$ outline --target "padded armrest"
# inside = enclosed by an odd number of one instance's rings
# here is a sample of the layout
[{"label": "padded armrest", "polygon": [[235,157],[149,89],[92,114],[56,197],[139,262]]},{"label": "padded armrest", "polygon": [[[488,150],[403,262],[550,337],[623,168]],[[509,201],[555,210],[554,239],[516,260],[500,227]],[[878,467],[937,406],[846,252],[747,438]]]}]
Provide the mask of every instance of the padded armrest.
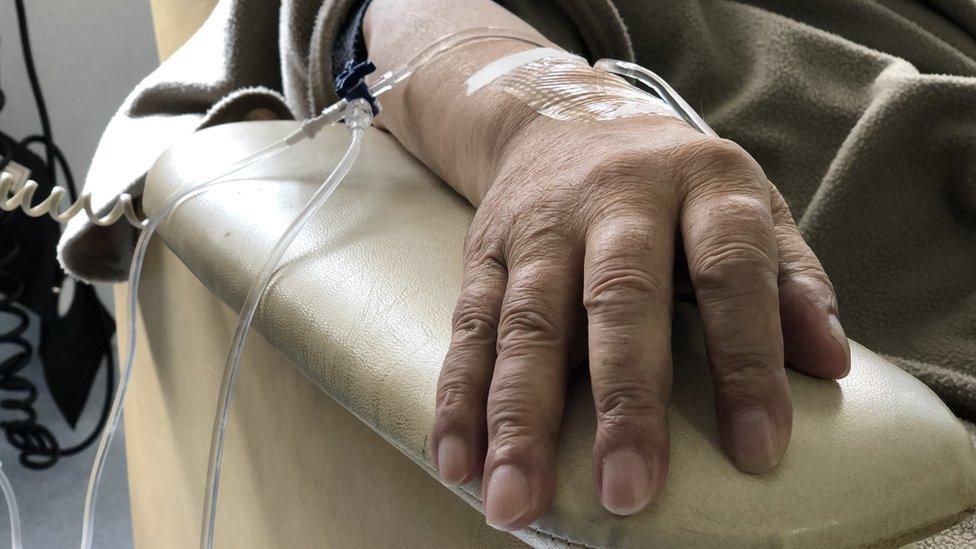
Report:
[{"label": "padded armrest", "polygon": [[[976,508],[976,453],[964,427],[926,386],[861,346],[852,343],[853,372],[841,382],[819,381],[789,372],[796,414],[790,449],[775,473],[759,477],[738,472],[719,447],[703,341],[693,306],[677,306],[674,333],[675,380],[669,417],[672,443],[670,475],[664,493],[646,511],[624,519],[604,512],[597,498],[590,464],[595,422],[586,372],[573,375],[558,451],[558,485],[552,511],[517,536],[533,545],[576,543],[589,546],[658,544],[662,546],[854,546],[908,542],[948,526]],[[433,472],[426,438],[433,420],[436,379],[449,342],[450,317],[460,282],[463,234],[474,210],[382,131],[369,131],[361,160],[325,210],[315,217],[287,254],[255,321],[260,332],[316,384],[428,472]],[[187,202],[161,230],[168,245],[221,300],[238,310],[249,284],[281,232],[334,165],[347,142],[346,129],[336,127],[236,177],[235,181]],[[220,126],[200,132],[163,155],[149,175],[145,199],[147,210],[158,208],[165,196],[295,129],[296,122],[255,122]],[[480,509],[476,485],[455,492]]]}]

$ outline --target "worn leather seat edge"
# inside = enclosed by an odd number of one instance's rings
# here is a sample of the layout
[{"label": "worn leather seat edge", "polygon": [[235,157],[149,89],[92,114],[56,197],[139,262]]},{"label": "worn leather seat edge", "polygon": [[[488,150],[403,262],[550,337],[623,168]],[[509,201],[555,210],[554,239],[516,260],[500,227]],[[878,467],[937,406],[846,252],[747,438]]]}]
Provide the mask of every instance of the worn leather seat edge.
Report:
[{"label": "worn leather seat edge", "polygon": [[[790,373],[796,412],[792,445],[780,468],[769,476],[739,474],[718,447],[702,341],[693,308],[680,306],[676,314],[674,353],[676,375],[671,415],[672,465],[667,488],[650,510],[626,519],[603,512],[594,493],[590,463],[593,420],[585,374],[573,378],[559,449],[557,494],[552,511],[519,537],[534,545],[568,542],[589,546],[638,545],[651,541],[668,546],[843,546],[888,545],[918,539],[956,522],[976,507],[976,453],[965,429],[937,397],[917,380],[855,343],[852,375],[836,384]],[[449,339],[449,317],[459,284],[462,234],[473,210],[383,132],[370,132],[362,159],[327,208],[309,226],[286,257],[257,316],[258,331],[314,383],[429,472],[426,438],[433,416],[435,379]],[[280,232],[337,160],[347,136],[338,126],[241,176],[233,183],[188,202],[161,231],[168,246],[210,290],[233,308],[240,305],[249,282]],[[170,192],[292,130],[294,121],[229,124],[199,132],[164,155],[149,175],[145,203],[150,212]],[[476,485],[462,495],[477,507]]]}]

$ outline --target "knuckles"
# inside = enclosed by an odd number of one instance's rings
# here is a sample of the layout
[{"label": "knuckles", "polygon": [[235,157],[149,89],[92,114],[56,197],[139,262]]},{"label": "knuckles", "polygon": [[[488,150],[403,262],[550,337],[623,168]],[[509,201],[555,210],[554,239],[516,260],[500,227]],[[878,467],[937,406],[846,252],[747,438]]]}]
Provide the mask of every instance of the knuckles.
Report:
[{"label": "knuckles", "polygon": [[807,256],[799,256],[783,263],[781,278],[785,278],[784,282],[788,282],[802,286],[805,292],[812,294],[828,293],[832,297],[834,293],[833,284],[817,260]]},{"label": "knuckles", "polygon": [[497,323],[492,314],[493,307],[489,297],[466,294],[460,297],[452,321],[453,337],[458,344],[470,341],[477,342],[482,342],[495,339],[497,332]]},{"label": "knuckles", "polygon": [[618,380],[611,382],[605,382],[603,386],[594,391],[595,399],[595,406],[598,416],[598,420],[603,429],[626,428],[645,425],[665,414],[664,405],[650,384],[635,380],[630,381]]},{"label": "knuckles", "polygon": [[506,236],[504,223],[499,223],[496,214],[491,213],[492,207],[488,204],[484,204],[478,211],[474,219],[466,231],[463,244],[466,262],[482,268],[491,267],[503,269],[502,253]]},{"label": "knuckles", "polygon": [[583,304],[588,313],[592,315],[611,314],[621,308],[630,308],[633,303],[664,302],[670,299],[670,292],[660,280],[642,268],[621,263],[620,264],[594,267],[589,275],[589,280],[583,294]]},{"label": "knuckles", "polygon": [[719,356],[712,358],[713,379],[716,389],[723,392],[728,396],[730,392],[740,391],[746,394],[754,392],[756,388],[768,386],[770,377],[783,368],[783,356],[761,352],[762,346],[743,342],[734,348],[729,348]]},{"label": "knuckles", "polygon": [[442,372],[438,385],[436,397],[436,408],[438,416],[447,417],[454,417],[469,410],[473,403],[480,400],[474,393],[475,391],[470,379],[464,373],[455,369],[453,370],[446,370]]},{"label": "knuckles", "polygon": [[731,140],[718,138],[702,138],[677,145],[669,157],[674,170],[681,172],[691,179],[709,178],[731,174],[745,174],[751,176],[757,172],[761,173],[761,169],[752,157],[739,145]]},{"label": "knuckles", "polygon": [[498,329],[498,351],[507,355],[517,354],[527,349],[547,345],[559,345],[565,342],[567,336],[552,317],[552,313],[543,310],[539,304],[516,303],[510,305],[501,318]]},{"label": "knuckles", "polygon": [[695,262],[688,267],[692,283],[697,291],[706,293],[729,290],[735,287],[739,281],[763,277],[775,279],[776,275],[775,262],[765,250],[756,245],[741,239],[727,239],[726,241],[709,246],[706,250],[699,252]]},{"label": "knuckles", "polygon": [[523,378],[531,374],[527,371],[517,374],[510,374],[495,381],[496,386],[489,396],[487,403],[487,432],[494,448],[526,446],[548,436],[555,430],[555,426],[543,424],[545,416],[539,408],[540,404],[538,397],[532,390],[533,385]]},{"label": "knuckles", "polygon": [[660,208],[676,207],[680,196],[707,182],[735,181],[737,187],[769,185],[759,165],[742,147],[730,140],[703,136],[699,134],[671,130],[671,139],[648,139],[648,128],[625,126],[557,146],[541,141],[525,145],[526,150],[510,156],[490,188],[482,207],[488,207],[490,217],[516,223],[528,219],[565,225],[580,209],[599,216],[608,211],[636,211],[658,215]]}]

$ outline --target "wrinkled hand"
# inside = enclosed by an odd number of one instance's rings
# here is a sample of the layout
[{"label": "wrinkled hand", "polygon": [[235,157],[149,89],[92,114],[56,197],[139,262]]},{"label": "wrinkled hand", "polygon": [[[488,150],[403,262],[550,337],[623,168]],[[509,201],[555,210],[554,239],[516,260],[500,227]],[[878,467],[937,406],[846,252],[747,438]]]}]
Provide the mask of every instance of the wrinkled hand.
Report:
[{"label": "wrinkled hand", "polygon": [[433,445],[438,470],[445,483],[466,483],[483,471],[486,520],[498,528],[517,530],[547,511],[555,486],[554,451],[564,406],[568,365],[579,340],[586,340],[598,426],[594,446],[594,467],[600,499],[608,510],[623,515],[637,512],[662,490],[668,466],[669,445],[666,412],[672,380],[670,346],[676,241],[680,237],[678,273],[686,269],[700,309],[715,388],[715,407],[723,446],[739,470],[759,474],[775,467],[786,450],[791,430],[792,409],[783,360],[797,371],[824,378],[842,378],[849,370],[849,346],[838,321],[835,294],[818,260],[800,236],[783,199],[754,160],[735,143],[701,135],[675,119],[642,117],[591,124],[564,125],[542,118],[507,147],[466,238],[463,285],[453,320],[453,335],[438,385]]}]

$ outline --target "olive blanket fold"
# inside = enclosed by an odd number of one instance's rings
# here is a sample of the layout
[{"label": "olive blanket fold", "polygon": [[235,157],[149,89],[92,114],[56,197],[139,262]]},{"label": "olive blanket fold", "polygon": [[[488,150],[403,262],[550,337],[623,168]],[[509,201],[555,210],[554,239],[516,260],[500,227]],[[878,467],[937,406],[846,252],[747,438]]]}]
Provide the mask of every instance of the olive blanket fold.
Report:
[{"label": "olive blanket fold", "polygon": [[[800,229],[822,261],[836,289],[847,334],[925,381],[963,418],[976,419],[976,4],[970,0],[695,1],[631,0],[510,0],[500,2],[563,46],[588,58],[613,57],[637,61],[666,78],[722,136],[735,140],[756,157],[789,202]],[[354,3],[350,0],[222,0],[198,33],[133,91],[105,131],[86,181],[96,206],[105,209],[121,191],[140,195],[146,171],[163,150],[198,128],[241,118],[259,108],[280,117],[308,118],[333,100],[330,50]],[[136,236],[126,224],[99,229],[78,216],[68,225],[59,247],[61,262],[71,272],[84,279],[117,280],[124,278]]]}]

